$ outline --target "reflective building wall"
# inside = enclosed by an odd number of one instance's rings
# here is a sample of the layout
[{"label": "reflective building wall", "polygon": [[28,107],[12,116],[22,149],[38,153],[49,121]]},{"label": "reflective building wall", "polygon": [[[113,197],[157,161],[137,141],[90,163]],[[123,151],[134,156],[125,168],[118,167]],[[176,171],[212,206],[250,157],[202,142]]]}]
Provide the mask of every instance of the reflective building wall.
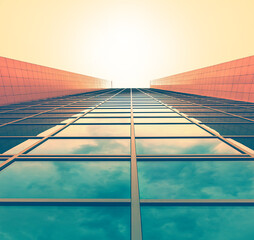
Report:
[{"label": "reflective building wall", "polygon": [[47,67],[11,59],[2,57],[0,57],[0,105],[4,105],[9,104],[29,101],[72,94],[74,94],[103,89],[111,87],[111,82],[105,80],[83,75]]},{"label": "reflective building wall", "polygon": [[158,79],[151,81],[150,88],[154,88],[179,92],[222,98],[241,101],[254,102],[254,56],[248,57],[220,64],[174,75],[163,78]]},{"label": "reflective building wall", "polygon": [[226,239],[237,240],[241,239],[252,240],[254,235],[253,225],[254,209],[254,104],[250,103],[150,89],[107,89],[99,91],[0,107],[0,238],[17,240],[36,239],[62,239],[145,240],[192,239],[199,240]]}]

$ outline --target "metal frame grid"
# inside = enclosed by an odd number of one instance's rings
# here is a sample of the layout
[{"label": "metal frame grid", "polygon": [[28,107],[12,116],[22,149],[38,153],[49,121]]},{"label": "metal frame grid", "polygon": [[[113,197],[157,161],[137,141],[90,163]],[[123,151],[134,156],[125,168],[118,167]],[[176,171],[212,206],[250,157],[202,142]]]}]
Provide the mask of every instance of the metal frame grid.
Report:
[{"label": "metal frame grid", "polygon": [[[233,124],[242,125],[242,119],[252,126],[254,119],[242,115],[248,112],[254,114],[254,104],[190,95],[151,89],[110,89],[95,92],[45,100],[29,103],[6,106],[0,108],[0,120],[10,119],[0,125],[0,134],[2,129],[7,126],[20,126],[35,126],[39,125],[58,126],[55,130],[45,136],[14,135],[6,136],[1,136],[0,140],[19,139],[34,139],[38,141],[13,155],[4,154],[0,154],[0,158],[3,162],[0,165],[0,171],[3,171],[16,161],[124,161],[130,162],[131,170],[131,199],[42,199],[34,198],[30,199],[10,198],[6,199],[0,198],[0,205],[7,206],[44,206],[84,206],[97,206],[101,205],[112,206],[129,206],[131,210],[131,240],[137,240],[142,239],[142,230],[140,206],[232,206],[254,206],[254,199],[213,199],[140,199],[137,162],[141,161],[253,161],[254,157],[253,150],[229,139],[233,135],[222,135],[205,125],[211,122],[200,122],[201,116],[192,116],[190,111],[185,113],[184,108],[189,109],[198,109],[195,113],[204,113],[204,118],[219,119],[218,113],[226,114],[226,118],[239,118],[239,122],[216,122],[216,124]],[[240,152],[242,154],[234,155],[225,155],[203,154],[151,155],[146,154],[138,155],[136,151],[136,139],[146,139],[150,139],[155,138],[160,139],[164,138],[169,139],[184,139],[205,138],[218,139]],[[130,143],[130,154],[108,155],[74,154],[65,155],[59,154],[45,154],[39,155],[25,154],[49,139],[129,139]],[[146,137],[135,136],[135,126],[148,124],[155,125],[161,125],[165,124],[156,122],[148,123],[135,123],[135,113],[139,111],[142,113],[150,113],[150,116],[141,116],[136,118],[148,118],[153,119],[153,112],[146,111],[146,109],[161,109],[163,107],[180,116],[171,116],[174,118],[183,118],[189,121],[189,123],[165,123],[168,124],[192,124],[202,129],[211,134],[209,137],[185,136],[156,137],[152,136]],[[84,136],[80,137],[74,136],[53,136],[70,126],[74,126],[89,125],[128,125],[130,128],[130,136],[110,136]],[[87,114],[97,109],[109,112],[109,116],[105,117],[109,121],[100,123],[75,123],[81,119],[98,120],[99,116],[90,118]],[[229,108],[238,108],[243,109],[242,112],[232,113],[229,111],[221,110],[222,107]],[[115,118],[129,120],[131,121],[123,123],[108,122]],[[214,111],[214,116],[207,117],[205,114],[207,109]],[[65,118],[70,120],[64,123],[57,123],[57,120],[61,121]],[[130,112],[128,116],[121,116],[124,113]],[[44,123],[49,120],[56,121],[52,123]],[[164,118],[163,116],[156,116],[155,119]],[[244,135],[237,135],[236,137],[244,137]],[[13,114],[12,118],[6,114]],[[254,135],[247,135],[251,139]],[[28,121],[28,123],[22,123],[22,121]],[[35,123],[29,123],[29,121],[35,121]],[[81,109],[86,110],[81,113]],[[113,117],[114,114],[118,116]]]}]

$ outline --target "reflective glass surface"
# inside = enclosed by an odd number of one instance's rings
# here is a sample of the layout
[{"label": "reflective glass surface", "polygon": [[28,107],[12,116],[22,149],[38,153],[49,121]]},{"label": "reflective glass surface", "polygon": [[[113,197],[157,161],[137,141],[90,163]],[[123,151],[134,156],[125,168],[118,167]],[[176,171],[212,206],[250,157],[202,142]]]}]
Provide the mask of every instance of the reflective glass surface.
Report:
[{"label": "reflective glass surface", "polygon": [[109,207],[77,206],[60,207],[54,206],[26,206],[22,207],[16,206],[0,206],[0,216],[5,216],[0,218],[0,237],[4,240],[26,240],[30,239],[37,240],[53,240],[60,239],[65,240],[69,239],[82,240],[93,240],[97,239],[110,240],[130,240],[130,207],[125,207],[113,206]]},{"label": "reflective glass surface", "polygon": [[134,115],[134,117],[178,117],[179,115],[179,117],[181,116],[177,113],[170,112],[168,113],[156,113],[153,112],[149,113],[133,113]]},{"label": "reflective glass surface", "polygon": [[173,112],[171,109],[167,108],[154,108],[150,109],[152,108],[147,108],[139,109],[135,108],[134,110],[133,108],[133,112],[136,112],[134,113],[139,112],[167,112],[165,113],[169,112]]},{"label": "reflective glass surface", "polygon": [[55,135],[57,136],[130,136],[130,125],[71,125],[64,129],[60,132]]},{"label": "reflective glass surface", "polygon": [[3,136],[35,136],[39,134],[41,135],[39,136],[45,136],[49,133],[54,131],[57,127],[56,127],[53,125],[8,125],[0,128],[0,135]]},{"label": "reflective glass surface", "polygon": [[84,116],[89,117],[104,117],[102,118],[109,117],[115,117],[113,118],[122,117],[130,117],[130,113],[92,113],[92,112],[87,114]]},{"label": "reflective glass surface", "polygon": [[211,136],[211,134],[196,125],[192,124],[168,124],[170,125],[164,124],[155,124],[151,125],[147,124],[143,125],[141,124],[137,124],[139,125],[135,125],[135,136],[139,137],[142,136]]},{"label": "reflective glass surface", "polygon": [[155,118],[149,118],[135,117],[134,119],[134,123],[190,123],[190,121],[189,121],[185,118],[178,117],[172,118],[164,118],[166,117],[158,118],[159,117]]},{"label": "reflective glass surface", "polygon": [[171,207],[167,206],[161,207],[147,207],[141,207],[142,226],[143,240],[152,240],[156,239],[161,240],[170,240],[168,239],[181,240],[237,240],[241,239],[248,240],[252,240],[254,235],[253,221],[254,215],[254,207],[243,207],[231,206],[233,207],[225,206],[204,206],[200,207],[196,206],[184,207]]},{"label": "reflective glass surface", "polygon": [[233,162],[208,161],[176,161],[162,162],[158,161],[154,162],[146,162],[140,161],[138,165],[139,189],[141,198],[156,199],[254,199],[254,163],[241,161],[242,162],[231,161]]},{"label": "reflective glass surface", "polygon": [[217,139],[202,139],[195,138],[191,139],[136,139],[136,148],[137,154],[151,154],[155,155],[166,154],[241,154],[239,152],[225,143]]},{"label": "reflective glass surface", "polygon": [[49,139],[27,154],[96,154],[94,155],[101,154],[117,155],[120,154],[130,154],[130,139]]},{"label": "reflective glass surface", "polygon": [[37,162],[15,162],[0,172],[0,182],[5,183],[6,184],[0,184],[0,194],[2,198],[117,198],[130,198],[130,162],[114,162],[106,161],[102,162],[98,161],[92,162],[87,161],[83,162],[79,161],[65,161],[61,162],[51,161],[39,161]]},{"label": "reflective glass surface", "polygon": [[23,150],[24,149],[30,146],[37,141],[39,140],[33,139],[0,139],[0,153],[5,154],[16,154]]},{"label": "reflective glass surface", "polygon": [[94,109],[91,113],[96,113],[111,112],[120,112],[118,113],[125,112],[130,113],[130,109],[128,108],[129,109],[119,108],[98,108]]},{"label": "reflective glass surface", "polygon": [[88,118],[82,118],[78,119],[75,123],[130,123],[130,118],[90,118],[86,117]]}]

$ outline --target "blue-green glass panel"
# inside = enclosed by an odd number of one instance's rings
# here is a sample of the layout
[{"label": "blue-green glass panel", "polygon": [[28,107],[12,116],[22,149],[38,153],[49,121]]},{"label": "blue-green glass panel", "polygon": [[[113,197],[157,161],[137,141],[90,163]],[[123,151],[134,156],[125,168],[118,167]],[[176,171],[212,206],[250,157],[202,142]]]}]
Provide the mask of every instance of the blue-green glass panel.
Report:
[{"label": "blue-green glass panel", "polygon": [[138,162],[138,172],[140,197],[146,199],[254,199],[254,162],[237,162],[233,161],[229,162],[211,161],[180,161],[176,162],[172,161],[166,162]]},{"label": "blue-green glass panel", "polygon": [[239,207],[235,206],[229,207],[225,206],[205,206],[199,207],[195,206],[185,207],[180,206],[176,207],[163,206],[159,207],[147,207],[141,207],[143,240],[170,240],[168,239],[181,240],[237,240],[241,239],[248,240],[252,240],[254,235],[253,221],[254,215],[254,207]]},{"label": "blue-green glass panel", "polygon": [[130,162],[107,162],[109,161],[97,162],[65,161],[61,162],[51,161],[39,161],[37,162],[15,162],[0,172],[0,182],[5,184],[0,184],[0,196],[3,198],[130,198]]},{"label": "blue-green glass panel", "polygon": [[0,153],[5,154],[16,154],[30,146],[36,142],[40,140],[36,139],[6,139],[2,138],[4,139],[0,139]]},{"label": "blue-green glass panel", "polygon": [[0,216],[0,238],[4,240],[54,240],[58,239],[65,240],[73,239],[78,240],[93,240],[97,239],[110,240],[130,240],[130,211],[129,207],[123,207],[115,206],[109,207],[79,206],[67,207],[45,206],[41,207],[27,206],[22,207],[14,206],[1,206],[0,209]]},{"label": "blue-green glass panel", "polygon": [[29,154],[91,154],[96,155],[106,154],[113,155],[126,154],[130,154],[130,139],[50,139],[40,145],[36,148],[29,152]]},{"label": "blue-green glass panel", "polygon": [[45,136],[53,132],[57,129],[59,128],[59,126],[49,125],[19,125],[9,124],[11,125],[2,126],[4,127],[0,128],[0,136],[34,136],[38,135],[41,136]]},{"label": "blue-green glass panel", "polygon": [[130,125],[119,125],[116,124],[112,125],[73,125],[69,126],[58,133],[57,132],[56,136],[100,136],[106,137],[111,136],[130,136]]},{"label": "blue-green glass panel", "polygon": [[161,155],[188,154],[240,154],[240,152],[231,147],[225,143],[217,139],[200,139],[196,138],[190,139],[182,139],[136,139],[136,146],[137,154],[146,154]]},{"label": "blue-green glass panel", "polygon": [[165,137],[172,136],[211,136],[211,134],[198,126],[194,124],[152,124],[154,125],[148,124],[136,124],[135,127],[135,136],[139,137],[144,136],[158,136],[156,137],[163,136],[167,136]]}]

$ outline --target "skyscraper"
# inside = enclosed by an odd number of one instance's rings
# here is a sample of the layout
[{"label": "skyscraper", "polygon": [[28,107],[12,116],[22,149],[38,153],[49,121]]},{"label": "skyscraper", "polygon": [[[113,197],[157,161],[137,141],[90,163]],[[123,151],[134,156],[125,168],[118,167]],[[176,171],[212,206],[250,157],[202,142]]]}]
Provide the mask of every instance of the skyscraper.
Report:
[{"label": "skyscraper", "polygon": [[202,96],[151,89],[107,89],[94,92],[10,105],[1,107],[0,146],[1,153],[0,178],[0,215],[0,238],[5,239],[143,239],[252,239],[254,235],[252,219],[254,215],[253,130],[254,104]]}]

